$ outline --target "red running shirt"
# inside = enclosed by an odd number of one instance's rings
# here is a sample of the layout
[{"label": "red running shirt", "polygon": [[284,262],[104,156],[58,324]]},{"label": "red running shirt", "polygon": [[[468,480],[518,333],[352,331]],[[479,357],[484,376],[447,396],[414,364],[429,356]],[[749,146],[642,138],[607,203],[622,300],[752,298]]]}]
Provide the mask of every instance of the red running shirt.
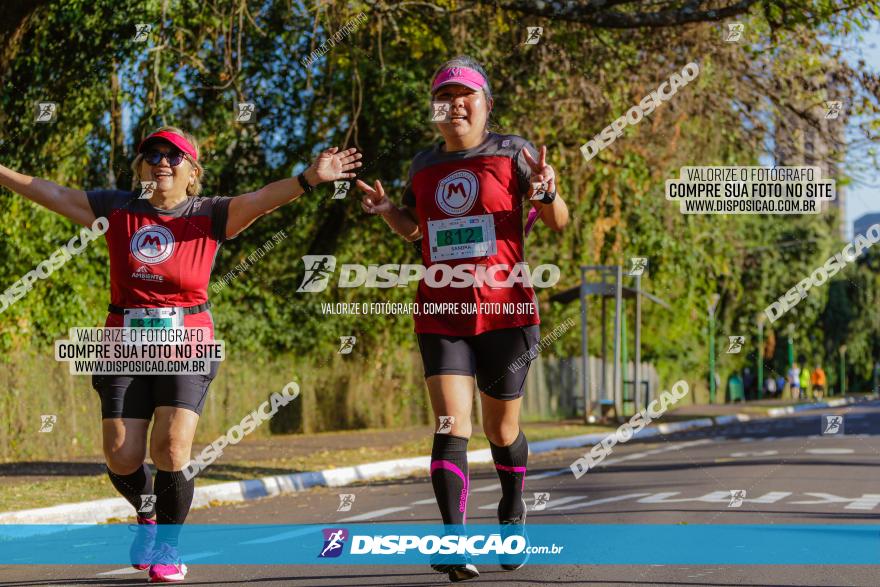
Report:
[{"label": "red running shirt", "polygon": [[[525,146],[536,160],[537,152],[532,144],[518,136],[489,133],[481,145],[464,151],[447,152],[440,149],[441,143],[417,154],[412,163],[403,203],[416,211],[422,236],[422,260],[427,270],[436,263],[444,263],[452,267],[462,264],[485,265],[506,265],[509,269],[495,274],[495,282],[505,281],[514,265],[524,262],[523,219],[523,203],[528,191],[531,172],[521,152]],[[537,301],[533,289],[520,283],[507,287],[494,287],[487,283],[477,287],[430,287],[424,278],[419,284],[416,302],[421,309],[428,304],[451,303],[467,304],[471,310],[476,303],[476,311],[440,314],[420,312],[414,316],[416,332],[468,337],[492,330],[539,324]],[[485,304],[513,304],[514,312],[480,311],[496,308]],[[467,245],[475,241],[482,242],[482,248]]]},{"label": "red running shirt", "polygon": [[[155,208],[146,200],[138,199],[138,192],[111,190],[87,191],[88,199],[94,215],[108,218],[109,228],[105,234],[110,260],[111,303],[122,308],[187,307],[203,304],[208,300],[207,287],[219,247],[224,242],[230,197],[190,197],[175,207],[167,210]],[[213,324],[210,311],[183,316],[185,327],[209,327],[213,337]],[[106,321],[106,327],[123,327],[123,315],[110,313]]]}]

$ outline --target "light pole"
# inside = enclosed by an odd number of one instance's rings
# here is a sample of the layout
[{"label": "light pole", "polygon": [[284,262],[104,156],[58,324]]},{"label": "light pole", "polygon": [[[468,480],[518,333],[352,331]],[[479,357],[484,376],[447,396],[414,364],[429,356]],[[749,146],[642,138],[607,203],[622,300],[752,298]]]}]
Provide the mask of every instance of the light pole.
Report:
[{"label": "light pole", "polygon": [[716,391],[715,374],[715,358],[714,341],[715,337],[714,328],[714,320],[716,307],[720,299],[720,295],[716,293],[710,296],[708,307],[709,329],[709,376],[710,404],[714,404]]},{"label": "light pole", "polygon": [[846,361],[845,356],[847,346],[844,344],[840,346],[840,384],[841,396],[845,396],[846,392]]},{"label": "light pole", "polygon": [[875,362],[873,373],[873,392],[875,397],[880,396],[880,361]]},{"label": "light pole", "polygon": [[762,312],[757,315],[758,336],[757,359],[757,396],[759,400],[763,398],[763,372],[764,326],[767,316]]},{"label": "light pole", "polygon": [[[796,385],[800,385],[800,383],[794,380],[794,371],[792,371],[792,367],[794,367],[794,322],[791,322],[785,330],[786,334],[788,334],[788,371],[785,375],[787,380],[789,377],[793,380],[788,382],[788,391],[793,392]],[[797,400],[800,401],[800,395],[798,395]]]}]

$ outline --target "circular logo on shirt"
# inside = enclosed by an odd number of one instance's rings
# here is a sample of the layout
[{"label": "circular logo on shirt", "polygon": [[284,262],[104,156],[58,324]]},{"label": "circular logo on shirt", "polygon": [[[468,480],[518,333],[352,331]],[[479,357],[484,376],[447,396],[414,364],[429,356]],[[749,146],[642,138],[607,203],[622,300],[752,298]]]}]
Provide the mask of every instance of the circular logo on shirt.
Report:
[{"label": "circular logo on shirt", "polygon": [[477,199],[479,191],[479,180],[475,174],[467,170],[459,170],[441,179],[436,188],[435,197],[436,202],[440,209],[451,216],[460,216],[470,211]]},{"label": "circular logo on shirt", "polygon": [[158,264],[164,262],[172,255],[175,243],[173,235],[170,230],[163,226],[155,225],[145,225],[140,228],[132,235],[130,243],[130,252],[138,261],[148,264]]}]

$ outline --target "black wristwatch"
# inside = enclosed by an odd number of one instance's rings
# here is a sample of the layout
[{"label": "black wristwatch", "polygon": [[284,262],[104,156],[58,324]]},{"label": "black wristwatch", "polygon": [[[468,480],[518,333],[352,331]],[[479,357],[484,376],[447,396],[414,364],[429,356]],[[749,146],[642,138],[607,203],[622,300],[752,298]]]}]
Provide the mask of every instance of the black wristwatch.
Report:
[{"label": "black wristwatch", "polygon": [[555,199],[557,195],[556,191],[551,192],[545,192],[541,199],[537,200],[544,204],[551,204]]},{"label": "black wristwatch", "polygon": [[306,179],[303,170],[297,177],[297,179],[305,194],[306,193],[311,193],[315,188],[309,184]]}]

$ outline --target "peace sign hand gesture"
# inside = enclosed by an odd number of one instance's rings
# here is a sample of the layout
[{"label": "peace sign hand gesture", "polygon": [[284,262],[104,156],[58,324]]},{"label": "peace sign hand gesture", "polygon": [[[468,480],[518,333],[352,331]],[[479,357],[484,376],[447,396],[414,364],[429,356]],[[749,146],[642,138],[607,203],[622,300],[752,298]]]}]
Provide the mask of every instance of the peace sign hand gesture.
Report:
[{"label": "peace sign hand gesture", "polygon": [[358,180],[356,185],[365,195],[362,200],[362,209],[369,214],[383,214],[388,212],[394,207],[391,201],[385,195],[384,189],[380,181],[376,180],[373,188],[363,181]]},{"label": "peace sign hand gesture", "polygon": [[535,184],[540,184],[541,191],[551,193],[556,191],[555,182],[555,172],[553,168],[546,163],[546,146],[541,146],[539,153],[539,159],[536,161],[525,146],[522,151],[526,161],[531,170],[529,197],[531,200],[536,191]]}]

